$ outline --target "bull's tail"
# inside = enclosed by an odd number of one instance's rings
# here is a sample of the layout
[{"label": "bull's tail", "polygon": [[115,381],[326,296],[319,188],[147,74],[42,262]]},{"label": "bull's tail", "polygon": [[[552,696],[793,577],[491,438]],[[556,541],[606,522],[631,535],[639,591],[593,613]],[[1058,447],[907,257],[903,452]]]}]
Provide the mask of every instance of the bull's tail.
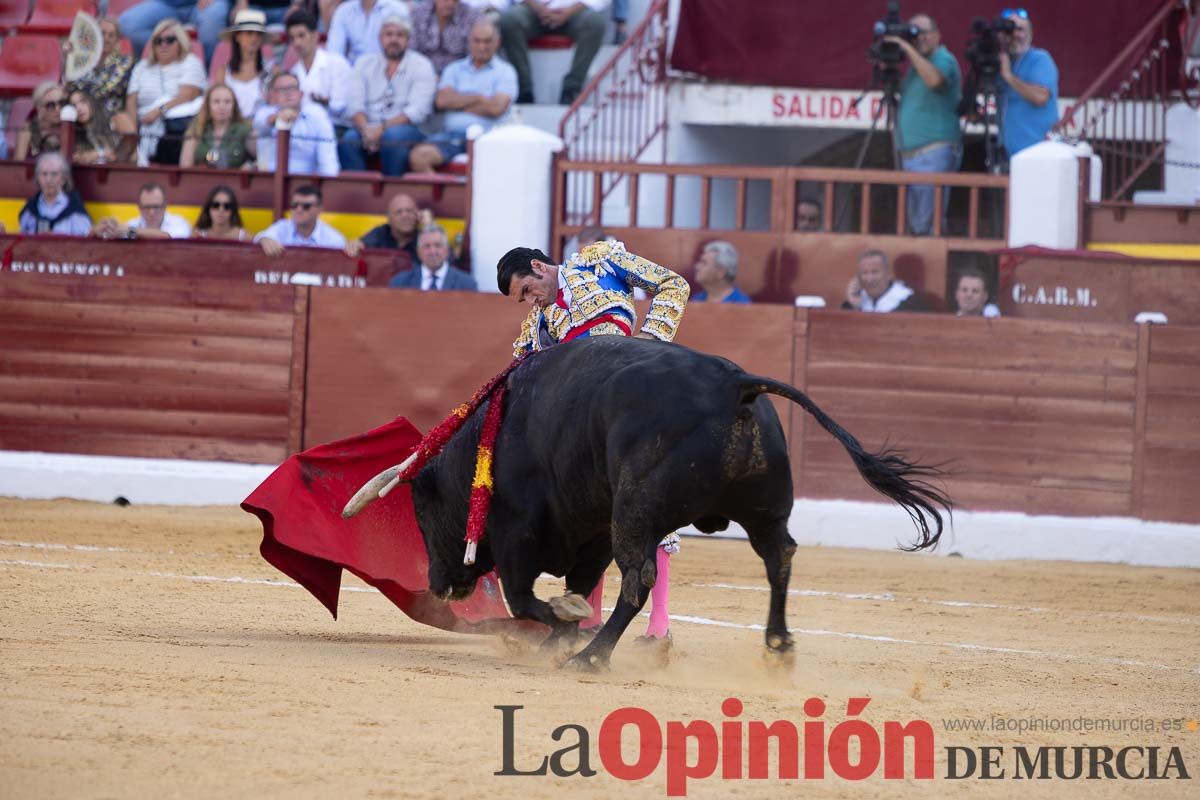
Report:
[{"label": "bull's tail", "polygon": [[742,402],[749,402],[761,394],[773,394],[793,401],[814,417],[818,423],[844,446],[864,480],[877,491],[898,503],[908,514],[920,532],[918,540],[904,549],[915,550],[935,547],[943,531],[943,519],[937,507],[945,509],[948,516],[952,514],[952,502],[947,495],[928,481],[944,474],[939,468],[912,463],[904,459],[899,451],[887,447],[875,454],[867,452],[858,440],[827,415],[804,393],[788,384],[760,376],[743,375],[738,384]]}]

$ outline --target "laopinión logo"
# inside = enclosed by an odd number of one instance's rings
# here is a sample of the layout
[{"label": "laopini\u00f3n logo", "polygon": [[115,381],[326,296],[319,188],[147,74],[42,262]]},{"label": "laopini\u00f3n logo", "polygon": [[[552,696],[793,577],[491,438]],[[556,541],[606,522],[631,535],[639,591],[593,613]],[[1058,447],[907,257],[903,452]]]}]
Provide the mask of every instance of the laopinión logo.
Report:
[{"label": "laopini\u00f3n logo", "polygon": [[[803,703],[804,719],[799,726],[791,720],[743,720],[744,703],[729,697],[720,706],[723,719],[715,723],[705,720],[661,722],[651,711],[637,707],[623,707],[610,712],[600,723],[594,755],[590,730],[580,723],[559,724],[549,735],[557,747],[537,761],[517,765],[516,750],[519,705],[494,705],[501,715],[503,750],[501,767],[494,776],[547,776],[591,778],[597,775],[593,757],[598,754],[599,766],[611,776],[628,782],[646,779],[665,762],[667,796],[687,796],[689,781],[711,779],[862,780],[881,774],[885,780],[934,780],[936,745],[933,726],[923,720],[882,722],[881,730],[859,717],[872,699],[851,697],[846,703],[846,719],[827,729],[825,701],[814,697]],[[946,779],[1190,779],[1179,747],[1137,746],[1012,747],[988,746],[972,747],[946,746]],[[638,747],[622,748],[627,738]],[[771,753],[777,756],[772,775]],[[630,761],[624,753],[637,753]]]}]

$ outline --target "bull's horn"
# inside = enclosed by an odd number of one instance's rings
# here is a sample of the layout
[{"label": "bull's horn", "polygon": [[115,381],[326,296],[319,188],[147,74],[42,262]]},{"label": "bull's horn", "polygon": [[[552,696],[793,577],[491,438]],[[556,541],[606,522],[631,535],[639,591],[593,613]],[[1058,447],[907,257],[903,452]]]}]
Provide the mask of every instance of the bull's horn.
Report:
[{"label": "bull's horn", "polygon": [[376,499],[385,496],[399,483],[399,477],[417,458],[418,452],[413,453],[402,463],[384,470],[361,487],[345,506],[342,513],[342,517],[348,519],[354,516]]}]

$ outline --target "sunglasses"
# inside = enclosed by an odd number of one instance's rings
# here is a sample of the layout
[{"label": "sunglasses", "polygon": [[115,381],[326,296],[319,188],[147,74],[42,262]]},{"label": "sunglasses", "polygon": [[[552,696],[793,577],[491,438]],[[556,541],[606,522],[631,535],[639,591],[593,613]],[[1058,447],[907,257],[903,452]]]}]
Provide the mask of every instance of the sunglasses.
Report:
[{"label": "sunglasses", "polygon": [[290,207],[295,210],[302,210],[306,211],[311,209],[318,204],[314,202],[305,202],[297,201],[291,203]]},{"label": "sunglasses", "polygon": [[233,209],[233,205],[232,202],[226,201],[219,201],[215,200],[209,203],[209,208],[213,210],[220,210],[229,211]]},{"label": "sunglasses", "polygon": [[172,35],[167,35],[153,38],[153,43],[155,46],[168,45],[172,45],[176,44],[178,40],[176,36]]},{"label": "sunglasses", "polygon": [[1025,20],[1029,20],[1029,15],[1025,8],[1010,8],[1002,10],[1000,17],[1005,18],[1018,17]]},{"label": "sunglasses", "polygon": [[50,110],[59,110],[65,106],[67,102],[60,100],[48,100],[42,103],[42,108]]}]

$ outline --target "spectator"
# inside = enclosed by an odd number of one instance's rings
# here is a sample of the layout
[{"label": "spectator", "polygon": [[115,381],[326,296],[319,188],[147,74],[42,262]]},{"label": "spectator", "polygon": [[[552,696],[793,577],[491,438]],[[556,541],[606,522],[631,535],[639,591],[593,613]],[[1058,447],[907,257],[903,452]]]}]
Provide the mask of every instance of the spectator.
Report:
[{"label": "spectator", "polygon": [[356,66],[359,59],[366,55],[380,53],[380,35],[383,21],[390,17],[399,16],[409,23],[410,17],[407,5],[397,0],[349,0],[344,2],[334,11],[327,39],[326,46],[329,51],[345,58],[352,65]]},{"label": "spectator", "polygon": [[480,16],[479,12],[459,0],[433,0],[417,7],[413,12],[412,27],[412,47],[430,59],[439,76],[449,63],[465,58],[468,54],[468,42],[472,27]]},{"label": "spectator", "polygon": [[856,275],[848,284],[846,298],[842,305],[842,309],[880,313],[899,311],[926,311],[925,304],[915,292],[901,281],[895,279],[887,255],[879,250],[867,250],[859,256]]},{"label": "spectator", "polygon": [[346,243],[342,234],[319,218],[322,208],[320,190],[314,186],[304,184],[292,192],[290,205],[291,213],[289,218],[278,220],[264,231],[254,237],[254,241],[260,245],[267,256],[276,257],[282,255],[287,247],[315,247],[345,249]]},{"label": "spectator", "polygon": [[223,83],[233,91],[242,117],[252,120],[258,107],[264,104],[267,84],[272,73],[271,64],[264,61],[263,50],[266,31],[266,14],[256,9],[247,9],[237,13],[233,26],[222,31],[221,38],[230,40],[231,52],[228,64],[218,67],[212,75],[212,84]]},{"label": "spectator", "polygon": [[73,93],[78,90],[84,91],[104,107],[110,119],[114,119],[125,111],[125,97],[135,59],[131,56],[120,52],[121,31],[116,20],[106,17],[99,21],[103,41],[100,61],[90,73],[68,84],[68,92]]},{"label": "spectator", "polygon": [[85,91],[77,89],[71,92],[70,103],[75,112],[75,141],[72,159],[75,163],[88,164],[129,161],[136,143],[136,127],[129,116],[123,112],[111,120],[105,107]]},{"label": "spectator", "polygon": [[706,244],[694,268],[696,280],[702,287],[702,291],[692,294],[691,300],[723,303],[736,303],[747,304],[751,302],[750,298],[735,285],[738,263],[738,252],[731,243],[717,240]]},{"label": "spectator", "polygon": [[144,50],[146,43],[158,35],[161,23],[168,19],[182,20],[194,26],[204,50],[203,66],[207,66],[211,60],[222,30],[226,24],[230,8],[229,0],[147,0],[128,9],[119,16],[119,28],[126,32],[131,42],[134,54],[139,54]]},{"label": "spectator", "polygon": [[190,225],[181,217],[167,211],[164,186],[157,183],[147,183],[139,189],[137,204],[140,214],[123,227],[111,217],[103,219],[95,228],[94,233],[102,238],[184,239],[189,237],[191,232]]},{"label": "spectator", "polygon": [[204,68],[199,59],[190,52],[190,40],[186,31],[177,19],[169,18],[161,21],[154,28],[151,53],[134,67],[126,98],[126,109],[139,123],[141,131],[137,162],[143,166],[151,162],[175,166],[179,163],[183,136],[192,118],[203,104],[202,96],[207,84]]},{"label": "spectator", "polygon": [[19,231],[23,234],[38,234],[49,233],[74,236],[87,236],[92,227],[92,222],[80,196],[73,188],[69,166],[59,152],[49,151],[39,155],[35,164],[34,174],[38,190],[27,202],[19,213]]},{"label": "spectator", "polygon": [[349,242],[346,251],[349,256],[356,257],[363,248],[373,248],[398,250],[408,254],[410,267],[420,263],[417,248],[417,238],[418,228],[433,224],[432,214],[427,211],[421,212],[414,200],[407,194],[400,193],[393,196],[387,204],[387,222],[372,229],[360,239]]},{"label": "spectator", "polygon": [[471,55],[448,65],[441,77],[435,103],[436,109],[446,112],[444,119],[444,132],[435,134],[413,148],[410,157],[412,172],[433,172],[435,167],[452,160],[466,150],[467,130],[473,125],[479,125],[486,131],[507,115],[517,91],[516,70],[496,56],[500,43],[499,31],[491,20],[482,17],[471,27],[470,38]]},{"label": "spectator", "polygon": [[612,16],[614,24],[614,44],[619,45],[623,44],[627,35],[626,29],[629,16],[629,0],[613,0],[612,7]]},{"label": "spectator", "polygon": [[236,195],[232,188],[222,185],[216,185],[209,193],[197,219],[191,235],[195,238],[222,240],[246,241],[250,238],[242,223]]},{"label": "spectator", "polygon": [[[234,0],[230,16],[236,20],[237,13],[243,11],[252,6],[256,9],[264,13],[266,25],[277,26],[284,24],[286,18],[290,12],[298,8],[304,8],[307,4],[306,0]],[[341,0],[327,0],[335,5]]]},{"label": "spectator", "polygon": [[431,114],[437,81],[431,62],[424,56],[408,48],[410,33],[409,22],[403,17],[393,14],[382,21],[379,35],[383,52],[364,56],[356,65],[349,106],[354,127],[339,141],[338,152],[343,169],[365,170],[367,154],[378,153],[384,175],[402,175],[407,169],[409,151],[412,145],[425,139],[418,126]]},{"label": "spectator", "polygon": [[[886,41],[897,44],[908,58],[910,66],[901,84],[900,104],[895,131],[903,169],[916,172],[941,173],[958,171],[962,156],[962,135],[957,108],[962,95],[961,76],[956,59],[941,42],[939,29],[927,14],[917,14],[909,24],[919,32],[915,45],[900,37],[886,37]],[[926,184],[909,185],[907,192],[907,215],[909,231],[914,235],[928,235],[933,227],[934,187]],[[942,227],[949,201],[949,187],[943,187]]]},{"label": "spectator", "polygon": [[956,316],[980,316],[988,318],[993,318],[1002,316],[997,306],[989,302],[990,297],[984,276],[980,271],[972,267],[966,267],[959,273],[955,293],[955,300],[957,307]]},{"label": "spectator", "polygon": [[351,123],[347,111],[348,89],[354,77],[352,68],[345,58],[319,46],[317,18],[305,11],[295,11],[287,17],[287,28],[288,38],[298,57],[290,72],[299,80],[305,100],[320,105],[325,109],[333,124],[336,136],[339,141]]},{"label": "spectator", "polygon": [[223,84],[214,84],[206,94],[204,104],[187,130],[180,157],[179,165],[184,167],[207,166],[217,168],[234,169],[253,166],[253,160],[257,149],[251,126],[241,115],[234,91]]},{"label": "spectator", "polygon": [[304,103],[298,78],[290,73],[279,73],[272,80],[270,89],[271,105],[261,107],[255,115],[253,128],[257,138],[258,164],[259,170],[274,171],[277,167],[276,139],[278,130],[291,130],[286,168],[288,172],[336,176],[339,171],[336,142],[333,127],[323,107],[313,103]]},{"label": "spectator", "polygon": [[18,132],[13,157],[18,161],[36,157],[45,152],[60,150],[60,112],[65,103],[66,95],[62,87],[53,81],[45,81],[37,86],[32,95],[35,108],[35,116],[24,124]]},{"label": "spectator", "polygon": [[418,247],[420,267],[401,272],[391,279],[389,286],[395,288],[412,288],[424,291],[477,291],[477,285],[473,276],[461,270],[451,267],[449,257],[449,244],[446,232],[441,226],[426,226],[420,233],[418,239]]},{"label": "spectator", "polygon": [[524,0],[501,14],[500,25],[506,57],[516,70],[519,84],[518,104],[534,102],[528,52],[528,40],[549,33],[566,35],[575,42],[575,50],[571,65],[562,82],[559,104],[570,105],[583,88],[590,65],[602,43],[607,22],[603,13],[609,0]]},{"label": "spectator", "polygon": [[815,197],[809,196],[801,196],[796,205],[796,212],[795,231],[800,232],[821,232],[823,228],[823,206],[821,201]]},{"label": "spectator", "polygon": [[1025,9],[1006,9],[1002,15],[1014,23],[1014,32],[1007,36],[1007,52],[1000,53],[1000,75],[1003,81],[998,102],[1004,146],[1009,157],[1042,140],[1058,118],[1058,68],[1047,50],[1032,47],[1033,26]]}]

